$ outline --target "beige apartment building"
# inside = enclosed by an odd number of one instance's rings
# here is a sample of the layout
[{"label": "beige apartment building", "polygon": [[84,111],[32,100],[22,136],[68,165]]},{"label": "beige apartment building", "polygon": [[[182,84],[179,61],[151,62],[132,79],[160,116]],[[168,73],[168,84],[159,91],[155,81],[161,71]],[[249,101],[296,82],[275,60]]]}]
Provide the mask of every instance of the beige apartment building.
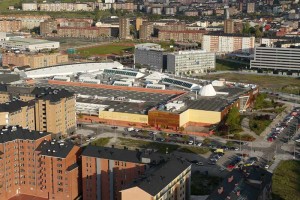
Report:
[{"label": "beige apartment building", "polygon": [[23,101],[17,100],[15,101],[8,102],[6,103],[0,104],[0,126],[10,126],[17,125],[28,128],[30,130],[35,130],[35,124],[34,105],[34,101],[25,102]]},{"label": "beige apartment building", "polygon": [[140,27],[139,34],[139,38],[144,40],[151,39],[151,35],[152,35],[154,30],[153,23],[149,22],[144,22]]},{"label": "beige apartment building", "polygon": [[[31,130],[44,131],[49,132],[58,136],[67,134],[75,131],[76,125],[76,114],[75,107],[76,100],[74,94],[65,90],[60,90],[48,88],[41,88],[30,86],[0,86],[1,91],[0,96],[0,100],[2,100],[2,104],[0,104],[0,125],[19,125],[23,127],[27,127]],[[20,100],[9,101],[12,99],[18,99]],[[6,96],[9,95],[9,98]]]},{"label": "beige apartment building", "polygon": [[227,34],[231,34],[235,33],[234,26],[234,21],[231,19],[227,19],[225,20],[224,21],[224,33]]},{"label": "beige apartment building", "polygon": [[158,39],[162,41],[166,40],[170,40],[173,39],[174,41],[183,42],[201,42],[204,34],[208,32],[204,30],[191,30],[177,31],[159,30],[158,37]]},{"label": "beige apartment building", "polygon": [[122,39],[131,39],[132,37],[130,35],[130,19],[128,18],[120,18],[119,21],[119,38]]},{"label": "beige apartment building", "polygon": [[136,181],[132,186],[128,188],[120,191],[121,195],[121,200],[159,200],[163,199],[174,200],[184,200],[189,199],[190,193],[191,165],[183,161],[180,161],[176,159],[171,159],[166,163],[156,170],[153,171],[153,173],[145,174],[145,178]]},{"label": "beige apartment building", "polygon": [[44,54],[40,53],[36,54],[22,54],[10,53],[6,53],[2,55],[2,66],[28,66],[33,69],[38,68],[46,67],[66,63],[68,62],[68,55],[66,54],[55,53],[51,54]]},{"label": "beige apartment building", "polygon": [[83,38],[94,38],[103,37],[107,37],[111,36],[111,29],[108,27],[83,27],[85,28],[77,27],[58,27],[56,36],[60,37],[64,37]]},{"label": "beige apartment building", "polygon": [[22,26],[22,22],[20,20],[16,20],[2,19],[0,21],[0,32],[16,32],[20,31]]}]

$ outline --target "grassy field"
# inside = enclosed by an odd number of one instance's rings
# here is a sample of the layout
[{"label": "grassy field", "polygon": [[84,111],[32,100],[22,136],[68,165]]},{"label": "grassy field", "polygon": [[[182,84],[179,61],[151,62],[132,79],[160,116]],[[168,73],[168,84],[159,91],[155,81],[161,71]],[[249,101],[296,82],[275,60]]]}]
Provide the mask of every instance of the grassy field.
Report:
[{"label": "grassy field", "polygon": [[229,73],[226,73],[222,74],[217,74],[205,75],[205,79],[215,80],[216,79],[223,78],[226,80],[228,80],[236,82],[251,83],[255,83],[264,88],[269,88],[273,89],[277,91],[280,91],[288,86],[292,86],[296,87],[300,89],[300,80],[299,78],[270,76],[259,75],[251,74],[243,74]]},{"label": "grassy field", "polygon": [[92,142],[91,144],[97,146],[104,146],[108,144],[111,138],[112,137],[109,137],[105,138],[100,138],[97,140]]},{"label": "grassy field", "polygon": [[103,45],[95,47],[86,48],[82,49],[78,49],[77,51],[80,55],[87,56],[101,55],[112,54],[121,54],[126,51],[133,51],[133,47],[131,45],[123,44],[110,44],[108,45]]},{"label": "grassy field", "polygon": [[209,148],[193,147],[183,147],[178,150],[178,151],[187,153],[200,154],[205,154],[211,151],[210,150]]},{"label": "grassy field", "polygon": [[249,122],[250,130],[254,132],[258,135],[259,135],[271,124],[272,120],[261,120],[263,119],[258,120],[253,118],[250,118]]},{"label": "grassy field", "polygon": [[289,160],[287,161],[281,161],[279,165],[274,172],[272,180],[273,181],[272,186],[273,195],[272,195],[274,200],[282,200],[280,199],[289,200],[299,200],[300,198],[300,161]]},{"label": "grassy field", "polygon": [[153,149],[159,150],[157,151],[164,154],[165,154],[168,147],[168,153],[170,153],[178,149],[180,147],[177,145],[165,144],[154,142],[150,142],[146,141],[138,140],[123,138],[118,138],[122,146],[125,146],[133,148]]}]

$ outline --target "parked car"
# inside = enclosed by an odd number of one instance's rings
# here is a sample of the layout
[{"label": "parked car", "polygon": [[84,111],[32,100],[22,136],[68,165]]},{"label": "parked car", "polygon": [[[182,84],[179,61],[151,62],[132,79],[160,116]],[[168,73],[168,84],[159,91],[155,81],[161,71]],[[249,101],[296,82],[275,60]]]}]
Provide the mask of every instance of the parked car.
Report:
[{"label": "parked car", "polygon": [[197,162],[196,165],[200,166],[204,166],[204,163],[202,162]]}]

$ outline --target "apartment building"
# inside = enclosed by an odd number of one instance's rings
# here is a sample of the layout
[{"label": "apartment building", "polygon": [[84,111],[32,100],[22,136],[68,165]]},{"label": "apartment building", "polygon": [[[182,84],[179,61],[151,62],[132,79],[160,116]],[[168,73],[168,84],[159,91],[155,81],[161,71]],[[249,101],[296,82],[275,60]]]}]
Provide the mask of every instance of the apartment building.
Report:
[{"label": "apartment building", "polygon": [[58,22],[57,21],[53,19],[48,19],[50,20],[47,20],[43,22],[40,23],[40,35],[45,36],[50,35],[56,31],[57,31]]},{"label": "apartment building", "polygon": [[[158,198],[144,198],[147,199],[159,199],[165,191],[171,199],[184,199],[191,194],[189,194],[189,181],[191,165],[181,160],[180,161],[173,157],[164,155],[150,151],[134,151],[125,149],[121,149],[92,146],[88,146],[82,153],[82,170],[83,200],[94,200],[98,199],[107,200],[111,199],[120,200],[141,200],[147,192],[154,197],[160,197]],[[143,187],[145,177],[153,177],[151,184],[147,182],[148,188]],[[170,170],[170,173],[166,173],[166,170]],[[155,189],[151,191],[146,189]],[[136,192],[136,195],[132,195]],[[162,176],[165,178],[160,178]]]},{"label": "apartment building", "polygon": [[76,27],[80,28],[91,27],[93,22],[93,19],[86,18],[86,19],[75,18],[73,19],[61,18],[57,18],[56,20],[58,23],[60,27]]},{"label": "apartment building", "polygon": [[130,39],[132,38],[130,34],[130,19],[128,18],[120,18],[119,21],[119,38],[122,39],[127,40],[125,39]]},{"label": "apartment building", "polygon": [[38,157],[38,162],[37,169],[39,172],[38,180],[38,184],[39,188],[42,192],[43,197],[49,199],[56,199],[73,200],[77,198],[81,193],[81,169],[78,162],[81,151],[80,147],[76,146],[69,142],[58,142],[53,140],[51,141],[44,141],[36,148],[35,152]]},{"label": "apartment building", "polygon": [[171,158],[160,165],[155,169],[148,173],[146,172],[144,176],[137,180],[131,185],[125,189],[120,191],[122,200],[152,200],[157,199],[180,200],[184,200],[189,199],[190,195],[191,175],[191,164],[181,159],[175,158]]},{"label": "apartment building", "polygon": [[299,61],[300,57],[300,49],[299,47],[295,48],[291,48],[275,47],[260,46],[255,48],[254,56],[254,60],[251,60],[250,67],[252,69],[272,70],[272,71],[288,73],[286,72],[294,72],[299,73],[300,71]]},{"label": "apartment building", "polygon": [[91,38],[106,37],[110,37],[111,35],[111,29],[107,27],[86,27],[82,28],[76,27],[58,27],[57,30],[57,34],[54,35],[56,36],[61,37],[65,37],[84,38]]},{"label": "apartment building", "polygon": [[203,35],[207,33],[207,31],[205,30],[191,30],[177,31],[159,30],[158,37],[158,39],[162,41],[167,40],[173,40],[179,42],[201,42],[202,40]]},{"label": "apartment building", "polygon": [[111,4],[113,9],[118,10],[127,10],[125,11],[134,12],[132,11],[137,10],[137,5],[136,5],[132,2],[115,2]]},{"label": "apartment building", "polygon": [[161,31],[185,31],[186,29],[186,24],[184,23],[165,23],[167,24],[157,26],[157,30],[158,29]]},{"label": "apartment building", "polygon": [[1,199],[9,199],[14,196],[19,197],[19,195],[29,195],[33,198],[56,199],[68,199],[73,200],[77,198],[81,192],[81,183],[80,168],[78,164],[78,161],[81,151],[79,147],[67,142],[58,142],[54,140],[51,140],[51,133],[33,131],[16,126],[8,126],[1,130],[0,139],[0,151],[2,152],[0,162],[0,172],[1,176],[0,183],[3,187],[0,187]]},{"label": "apartment building", "polygon": [[32,29],[35,27],[39,27],[41,22],[45,21],[46,20],[52,18],[48,15],[28,15],[14,14],[12,15],[0,15],[0,19],[5,20],[21,21],[21,29]]},{"label": "apartment building", "polygon": [[1,19],[0,22],[0,32],[16,32],[20,31],[22,26],[22,22],[19,20],[11,20]]},{"label": "apartment building", "polygon": [[25,127],[29,129],[30,130],[35,130],[35,108],[34,110],[35,103],[34,101],[30,101],[26,102],[18,100],[13,100],[15,101],[5,102],[0,104],[0,126],[14,126],[18,125],[25,128]]},{"label": "apartment building", "polygon": [[152,43],[146,43],[142,44],[139,44],[135,45],[134,62],[136,64],[146,65],[150,67],[162,70],[164,65],[164,61],[163,59],[164,53],[164,49],[161,48],[161,45]]},{"label": "apartment building", "polygon": [[68,55],[66,54],[55,53],[51,54],[45,54],[41,53],[35,54],[24,54],[8,53],[4,53],[6,54],[2,54],[2,66],[19,66],[17,67],[24,66],[28,66],[33,69],[38,68],[47,67],[65,63],[69,62],[68,61]]},{"label": "apartment building", "polygon": [[41,191],[40,184],[41,177],[40,171],[38,168],[39,158],[35,151],[35,150],[43,141],[51,140],[51,136],[49,133],[33,131],[15,126],[13,127],[8,127],[0,130],[0,149],[1,153],[0,158],[0,186],[1,200],[6,200],[10,198],[19,194],[24,194],[36,196],[40,196],[47,197],[47,192]]},{"label": "apartment building", "polygon": [[227,34],[231,34],[235,33],[234,26],[234,21],[231,19],[227,19],[225,20],[224,21],[224,33]]},{"label": "apartment building", "polygon": [[36,3],[22,3],[22,10],[25,11],[37,11],[38,9],[38,4]]},{"label": "apartment building", "polygon": [[178,75],[180,74],[187,73],[201,73],[209,71],[207,70],[211,70],[215,69],[215,53],[209,52],[207,52],[203,50],[190,50],[186,51],[180,51],[172,53],[168,53],[167,56],[167,71]]},{"label": "apartment building", "polygon": [[119,191],[129,184],[145,172],[146,164],[152,160],[148,157],[143,158],[140,152],[111,148],[99,147],[93,146],[89,146],[82,152],[82,173],[83,195],[83,200],[95,200],[97,199],[108,200],[112,199],[117,200],[121,200],[121,197]]},{"label": "apartment building", "polygon": [[149,22],[145,22],[140,26],[139,33],[139,39],[146,40],[148,40],[152,38],[152,35],[154,31],[154,28],[153,23]]},{"label": "apartment building", "polygon": [[[45,88],[29,86],[16,86],[10,85],[6,86],[2,85],[0,88],[1,89],[0,98],[2,101],[14,99],[18,99],[25,102],[34,101],[34,120],[35,126],[34,130],[41,131],[46,131],[51,133],[55,135],[56,137],[70,133],[75,131],[76,125],[75,97],[74,94],[66,90],[61,90],[49,88]],[[29,113],[33,110],[27,109],[26,115],[31,119]],[[2,121],[6,121],[8,115],[2,115]],[[22,123],[18,121],[14,124],[20,123]],[[6,97],[9,95],[9,98]]]},{"label": "apartment building", "polygon": [[202,49],[206,50],[208,52],[215,52],[216,54],[237,53],[253,53],[254,49],[255,39],[255,37],[249,36],[245,36],[229,34],[222,34],[224,35],[216,34],[208,34],[203,36],[202,45]]},{"label": "apartment building", "polygon": [[248,3],[247,4],[247,13],[254,13],[255,11],[255,3],[254,2],[250,2]]}]

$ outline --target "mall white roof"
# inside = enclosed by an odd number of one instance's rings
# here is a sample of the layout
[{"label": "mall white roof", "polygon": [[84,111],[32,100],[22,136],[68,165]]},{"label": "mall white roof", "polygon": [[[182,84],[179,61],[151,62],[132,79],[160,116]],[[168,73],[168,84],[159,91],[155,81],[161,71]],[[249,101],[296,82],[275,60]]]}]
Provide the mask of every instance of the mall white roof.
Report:
[{"label": "mall white roof", "polygon": [[26,71],[25,72],[26,76],[29,78],[41,78],[54,76],[61,75],[71,75],[79,73],[79,72],[84,73],[90,73],[102,71],[105,69],[111,69],[115,68],[122,69],[123,65],[118,62],[109,62],[105,63],[81,63],[64,65],[51,67],[42,68]]},{"label": "mall white roof", "polygon": [[198,93],[202,96],[216,96],[216,92],[212,85],[210,84],[204,86],[200,89],[200,93]]}]

